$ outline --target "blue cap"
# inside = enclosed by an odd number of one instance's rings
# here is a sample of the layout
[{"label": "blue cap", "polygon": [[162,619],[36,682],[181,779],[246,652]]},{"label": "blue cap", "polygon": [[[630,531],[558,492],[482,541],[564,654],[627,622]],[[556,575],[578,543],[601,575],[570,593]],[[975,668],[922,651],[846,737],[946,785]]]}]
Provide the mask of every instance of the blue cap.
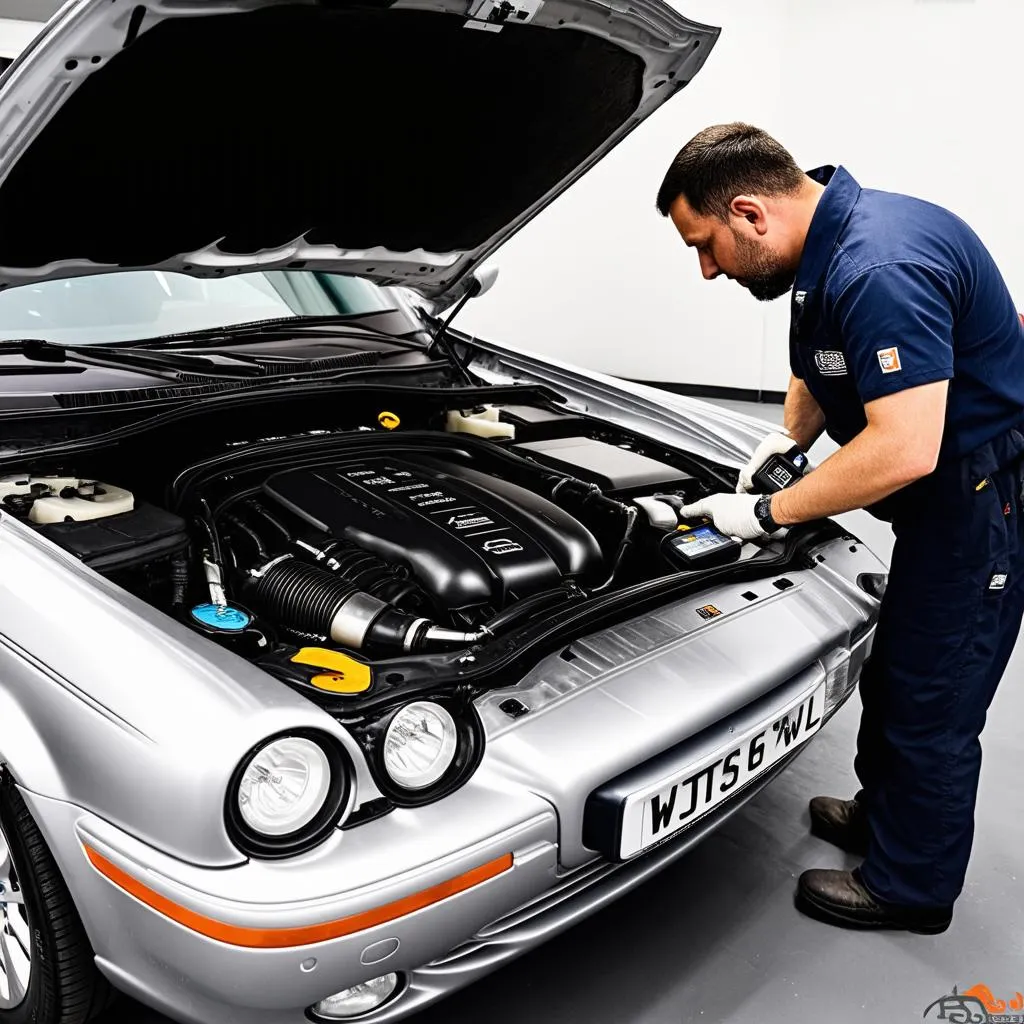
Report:
[{"label": "blue cap", "polygon": [[212,604],[202,604],[194,607],[191,611],[192,617],[198,622],[208,627],[229,632],[244,630],[251,623],[251,617],[240,609]]}]

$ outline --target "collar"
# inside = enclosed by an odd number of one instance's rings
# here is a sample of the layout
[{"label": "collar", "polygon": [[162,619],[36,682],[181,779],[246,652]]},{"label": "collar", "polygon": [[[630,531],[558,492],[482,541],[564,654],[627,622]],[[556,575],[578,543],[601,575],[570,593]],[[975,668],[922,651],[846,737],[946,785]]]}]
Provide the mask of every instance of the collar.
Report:
[{"label": "collar", "polygon": [[840,235],[861,194],[861,186],[842,166],[836,167],[828,165],[807,172],[812,179],[826,186],[811,221],[796,278],[795,291],[806,292],[815,289],[825,273]]}]

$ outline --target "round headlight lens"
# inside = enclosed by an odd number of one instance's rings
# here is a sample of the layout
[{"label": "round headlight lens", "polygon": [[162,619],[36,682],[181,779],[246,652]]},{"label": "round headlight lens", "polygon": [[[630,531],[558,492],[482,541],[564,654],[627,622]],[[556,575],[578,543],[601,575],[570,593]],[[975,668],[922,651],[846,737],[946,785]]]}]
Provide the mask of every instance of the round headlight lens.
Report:
[{"label": "round headlight lens", "polygon": [[312,740],[299,737],[287,737],[271,742],[252,758],[243,772],[238,791],[239,811],[246,825],[260,835],[275,837],[289,835],[308,825],[324,807],[330,792],[332,777],[330,761],[324,750]]},{"label": "round headlight lens", "polygon": [[432,785],[444,776],[454,760],[458,744],[456,724],[448,711],[438,704],[422,701],[412,703],[399,711],[392,720],[385,736],[383,758],[385,768],[392,781],[398,785],[411,790],[422,789]]}]

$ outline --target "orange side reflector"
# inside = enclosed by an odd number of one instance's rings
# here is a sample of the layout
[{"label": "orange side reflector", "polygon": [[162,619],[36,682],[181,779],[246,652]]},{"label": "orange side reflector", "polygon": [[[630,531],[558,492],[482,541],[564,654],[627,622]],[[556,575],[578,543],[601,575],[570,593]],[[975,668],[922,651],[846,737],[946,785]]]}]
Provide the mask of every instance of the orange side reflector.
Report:
[{"label": "orange side reflector", "polygon": [[409,896],[377,908],[325,923],[291,928],[258,929],[235,926],[206,917],[185,908],[151,889],[112,863],[88,845],[83,844],[87,856],[97,871],[120,888],[151,908],[181,925],[205,936],[230,945],[251,948],[284,948],[317,943],[345,936],[395,920],[478,885],[510,869],[513,865],[513,854],[506,854],[456,877]]}]

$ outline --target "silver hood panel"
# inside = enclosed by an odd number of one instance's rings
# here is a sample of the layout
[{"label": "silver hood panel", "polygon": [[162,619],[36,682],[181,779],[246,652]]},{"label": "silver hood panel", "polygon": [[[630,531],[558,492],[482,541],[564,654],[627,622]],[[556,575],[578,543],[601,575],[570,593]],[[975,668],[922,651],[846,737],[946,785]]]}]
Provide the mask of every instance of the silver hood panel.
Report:
[{"label": "silver hood panel", "polygon": [[141,267],[213,277],[258,269],[306,268],[360,275],[385,285],[403,284],[434,300],[453,294],[468,273],[699,72],[719,31],[688,21],[659,0],[635,0],[627,5],[586,0],[513,0],[506,24],[491,22],[498,0],[401,0],[385,8],[277,0],[152,0],[144,6],[117,0],[79,0],[66,5],[6,76],[0,91],[0,286]]}]

